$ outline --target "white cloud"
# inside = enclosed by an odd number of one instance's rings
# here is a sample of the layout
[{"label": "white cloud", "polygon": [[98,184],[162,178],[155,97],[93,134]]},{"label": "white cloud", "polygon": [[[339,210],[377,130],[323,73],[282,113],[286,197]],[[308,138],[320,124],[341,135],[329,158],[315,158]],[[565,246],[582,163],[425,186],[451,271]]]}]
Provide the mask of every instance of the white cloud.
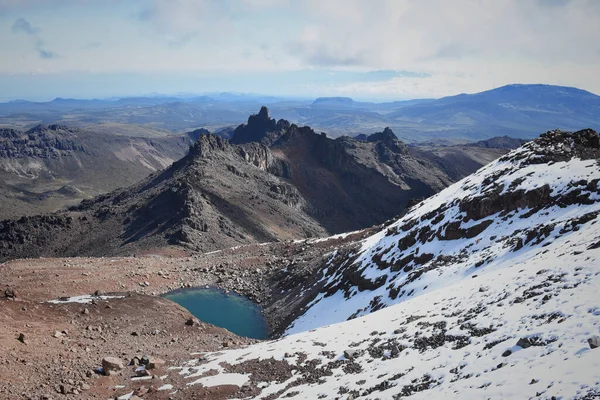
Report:
[{"label": "white cloud", "polygon": [[[402,70],[429,73],[433,78],[413,80],[397,78],[385,83],[356,83],[321,88],[335,92],[362,92],[425,97],[481,90],[511,82],[565,84],[600,92],[600,83],[595,72],[600,65],[600,0],[249,0],[0,0],[0,11],[11,12],[10,23],[21,17],[40,26],[52,47],[66,57],[53,61],[54,72],[85,70],[104,71],[178,71],[193,70],[278,71],[300,69],[369,71],[374,70]],[[0,71],[7,72],[34,70],[44,66],[41,61],[18,54],[21,47],[0,36],[0,44],[12,52]],[[64,13],[48,12],[59,7],[77,9],[83,19]],[[102,47],[82,49],[90,42],[102,43]],[[97,29],[78,29],[74,26],[100,27]],[[94,5],[94,12],[87,10],[83,5]],[[38,18],[29,18],[29,12],[37,12]],[[103,15],[102,24],[98,23],[98,13]],[[137,15],[138,19],[132,22],[130,15]]]}]

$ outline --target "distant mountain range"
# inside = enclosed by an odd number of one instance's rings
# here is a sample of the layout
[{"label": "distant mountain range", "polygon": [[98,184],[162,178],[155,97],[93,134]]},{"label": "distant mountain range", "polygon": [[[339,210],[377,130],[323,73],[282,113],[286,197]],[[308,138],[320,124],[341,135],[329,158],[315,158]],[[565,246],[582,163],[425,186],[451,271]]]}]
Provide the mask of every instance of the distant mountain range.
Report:
[{"label": "distant mountain range", "polygon": [[437,99],[423,99],[382,103],[359,102],[347,97],[328,97],[311,100],[294,100],[272,97],[231,94],[226,93],[186,98],[164,97],[142,97],[111,100],[89,100],[57,99],[44,103],[17,101],[0,104],[0,126],[20,127],[28,129],[36,125],[57,123],[80,126],[95,126],[95,130],[135,136],[163,136],[203,127],[213,131],[239,125],[250,113],[267,103],[273,114],[299,125],[308,125],[333,137],[379,131],[388,126],[402,139],[408,142],[439,140],[462,141],[476,141],[498,136],[533,138],[541,132],[553,129],[574,130],[585,128],[600,129],[600,96],[575,88],[547,85],[518,85],[514,84],[475,94],[463,94]]}]

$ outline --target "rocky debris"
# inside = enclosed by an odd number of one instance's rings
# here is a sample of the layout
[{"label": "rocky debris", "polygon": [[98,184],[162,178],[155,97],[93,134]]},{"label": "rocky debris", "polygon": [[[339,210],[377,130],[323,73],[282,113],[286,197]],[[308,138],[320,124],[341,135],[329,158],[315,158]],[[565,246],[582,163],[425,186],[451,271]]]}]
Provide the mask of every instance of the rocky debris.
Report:
[{"label": "rocky debris", "polygon": [[596,336],[588,338],[588,343],[591,349],[595,349],[599,347],[600,347],[600,336]]},{"label": "rocky debris", "polygon": [[118,358],[114,357],[106,357],[102,359],[102,368],[104,375],[112,375],[119,374],[124,368],[122,361]]}]

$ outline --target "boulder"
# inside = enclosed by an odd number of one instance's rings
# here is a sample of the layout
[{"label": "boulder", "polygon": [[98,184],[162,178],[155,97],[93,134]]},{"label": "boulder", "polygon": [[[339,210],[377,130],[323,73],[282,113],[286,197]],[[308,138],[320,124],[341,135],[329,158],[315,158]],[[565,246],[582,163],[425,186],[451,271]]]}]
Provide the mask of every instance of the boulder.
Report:
[{"label": "boulder", "polygon": [[358,351],[353,349],[346,349],[348,350],[344,350],[344,357],[348,359],[352,359],[356,357],[358,355]]},{"label": "boulder", "polygon": [[528,338],[522,338],[518,340],[517,345],[524,349],[531,347],[532,344],[530,339]]},{"label": "boulder", "polygon": [[113,357],[105,357],[102,361],[102,368],[105,376],[106,375],[112,375],[120,373],[123,369],[124,367],[122,362],[119,358]]},{"label": "boulder", "polygon": [[588,343],[591,349],[594,349],[600,347],[600,336],[595,336],[587,339]]},{"label": "boulder", "polygon": [[147,369],[152,370],[150,369],[155,369],[165,364],[165,361],[159,358],[155,357],[150,357],[149,360],[148,364],[146,366]]}]

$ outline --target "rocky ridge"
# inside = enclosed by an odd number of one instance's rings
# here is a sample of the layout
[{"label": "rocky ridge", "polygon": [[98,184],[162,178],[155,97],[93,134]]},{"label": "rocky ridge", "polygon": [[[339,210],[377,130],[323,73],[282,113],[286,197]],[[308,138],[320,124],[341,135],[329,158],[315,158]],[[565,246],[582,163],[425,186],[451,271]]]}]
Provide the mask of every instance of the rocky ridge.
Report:
[{"label": "rocky ridge", "polygon": [[[361,142],[347,137],[333,140],[315,132],[309,127],[299,127],[284,120],[274,121],[265,106],[258,114],[250,116],[248,124],[239,126],[230,142],[201,130],[189,133],[198,140],[186,156],[165,169],[126,189],[121,189],[87,200],[65,212],[4,221],[0,223],[0,259],[29,256],[120,255],[173,245],[182,246],[189,251],[208,251],[248,243],[311,237],[356,230],[382,223],[395,215],[416,198],[425,198],[452,183],[456,174],[448,174],[427,159],[418,157],[388,129],[370,136],[369,141]],[[65,153],[63,157],[79,159],[67,144],[70,137],[78,137],[84,133],[56,126],[41,129],[49,139],[62,134],[66,139],[55,146]],[[77,193],[77,187],[64,186],[60,192]],[[90,153],[98,151],[95,146],[86,146]],[[28,137],[37,137],[32,130]]]}]

